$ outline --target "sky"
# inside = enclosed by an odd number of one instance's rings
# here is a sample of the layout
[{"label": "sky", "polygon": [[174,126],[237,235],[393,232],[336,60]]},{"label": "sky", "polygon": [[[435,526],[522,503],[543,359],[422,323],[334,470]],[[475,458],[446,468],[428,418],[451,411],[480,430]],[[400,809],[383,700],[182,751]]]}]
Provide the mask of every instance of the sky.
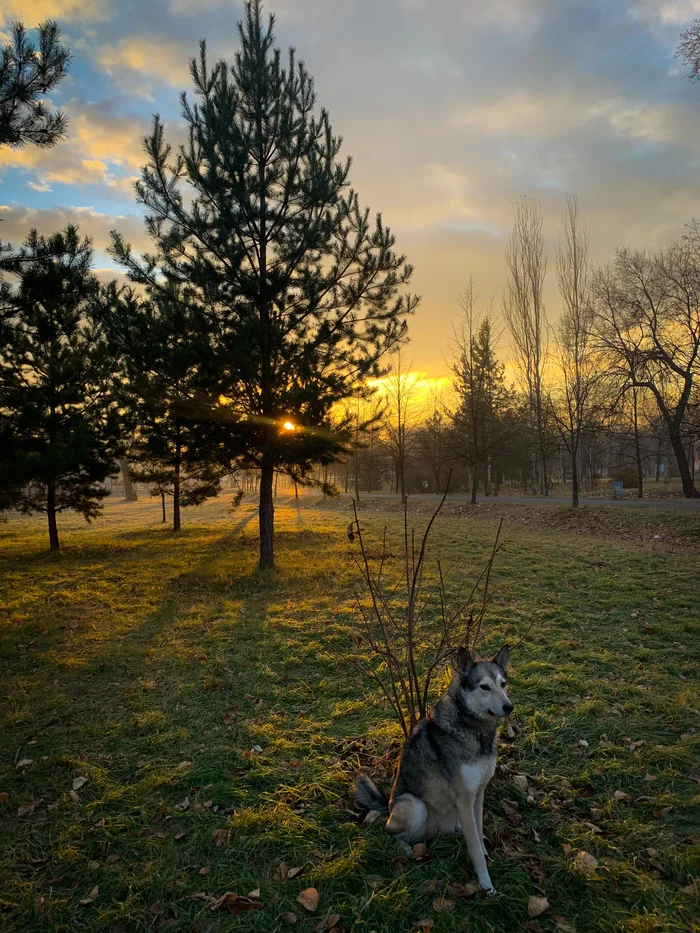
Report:
[{"label": "sky", "polygon": [[[459,315],[458,299],[470,275],[484,306],[491,298],[498,313],[504,281],[504,254],[517,200],[524,195],[540,201],[550,255],[546,291],[547,314],[555,322],[560,308],[553,258],[566,192],[576,189],[596,264],[608,261],[619,246],[656,249],[682,236],[686,224],[700,213],[700,86],[689,84],[673,54],[681,33],[700,13],[700,0],[298,0],[268,0],[265,11],[276,15],[278,45],[295,47],[315,79],[318,102],[329,110],[334,132],[344,137],[344,153],[353,156],[352,182],[363,205],[380,212],[397,237],[397,247],[415,267],[412,289],[423,297],[411,326],[407,356],[427,379],[447,373],[451,336]],[[45,235],[73,222],[94,239],[97,267],[114,275],[106,250],[110,230],[118,229],[139,251],[149,246],[131,186],[144,161],[141,142],[155,111],[161,115],[172,140],[181,135],[179,93],[191,88],[187,62],[205,37],[212,57],[234,58],[242,2],[231,0],[0,0],[0,33],[16,18],[29,27],[48,17],[58,20],[74,58],[69,76],[51,96],[70,118],[68,138],[50,151],[0,149],[0,212],[3,240],[19,243],[32,226]]]}]

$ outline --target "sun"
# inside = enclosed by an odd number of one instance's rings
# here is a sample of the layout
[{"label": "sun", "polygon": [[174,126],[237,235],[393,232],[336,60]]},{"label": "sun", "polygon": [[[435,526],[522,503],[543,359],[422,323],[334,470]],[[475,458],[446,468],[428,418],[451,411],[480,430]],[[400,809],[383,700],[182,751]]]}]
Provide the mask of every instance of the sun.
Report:
[{"label": "sun", "polygon": [[286,431],[293,431],[295,430],[295,426],[292,422],[288,421],[287,421],[285,422],[284,422],[283,426]]}]

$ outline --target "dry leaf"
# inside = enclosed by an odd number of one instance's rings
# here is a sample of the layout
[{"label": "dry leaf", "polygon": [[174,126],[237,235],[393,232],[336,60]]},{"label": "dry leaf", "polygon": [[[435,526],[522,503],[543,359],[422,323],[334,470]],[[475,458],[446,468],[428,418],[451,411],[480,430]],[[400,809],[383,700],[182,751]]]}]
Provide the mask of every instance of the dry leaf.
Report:
[{"label": "dry leaf", "polygon": [[230,830],[226,829],[214,829],[212,833],[212,839],[215,846],[219,848],[228,846],[230,842]]},{"label": "dry leaf", "polygon": [[205,865],[199,870],[199,874],[202,875],[207,875],[209,874],[211,869],[209,865]]},{"label": "dry leaf", "polygon": [[88,870],[92,871],[96,870],[100,868],[100,862],[95,860],[92,860],[88,861],[87,866]]},{"label": "dry leaf", "polygon": [[331,931],[339,922],[341,918],[340,915],[341,914],[333,913],[329,914],[328,918],[323,922],[316,928],[319,932],[324,930]]},{"label": "dry leaf", "polygon": [[566,843],[562,844],[563,853],[566,858],[570,855],[571,851],[572,848],[570,844]]},{"label": "dry leaf", "polygon": [[259,900],[261,896],[261,893],[259,888],[249,892],[250,893],[246,896],[251,899],[255,899]]},{"label": "dry leaf", "polygon": [[516,774],[513,779],[516,786],[525,794],[527,794],[529,789],[527,776],[523,774]]},{"label": "dry leaf", "polygon": [[247,897],[242,897],[231,892],[228,892],[216,900],[215,904],[210,908],[212,911],[225,910],[234,916],[243,912],[262,909],[263,905],[261,901],[252,899]]},{"label": "dry leaf", "polygon": [[430,851],[427,846],[423,843],[416,843],[413,847],[413,857],[417,862],[421,862],[429,859],[430,855]]},{"label": "dry leaf", "polygon": [[378,819],[383,815],[381,811],[374,810],[370,810],[366,815],[363,821],[363,825],[370,826]]},{"label": "dry leaf", "polygon": [[273,881],[278,882],[282,882],[287,879],[290,867],[287,863],[280,863],[273,875]]},{"label": "dry leaf", "polygon": [[110,865],[114,864],[120,861],[120,857],[117,853],[113,853],[108,855],[106,861],[107,864]]},{"label": "dry leaf", "polygon": [[0,792],[0,804],[4,804],[8,802],[9,798],[9,794],[6,792]]},{"label": "dry leaf", "polygon": [[456,903],[454,899],[443,897],[437,897],[433,903],[433,909],[437,912],[450,912],[454,911]]},{"label": "dry leaf", "polygon": [[671,806],[668,806],[655,811],[654,812],[655,818],[659,819],[663,819],[671,813],[673,809]]},{"label": "dry leaf", "polygon": [[557,930],[563,933],[576,933],[575,927],[568,923],[564,918],[559,915],[552,912],[551,916],[555,923]]},{"label": "dry leaf", "polygon": [[313,912],[318,908],[320,897],[319,893],[314,887],[310,887],[303,890],[297,897],[297,902],[303,906],[308,912]]},{"label": "dry leaf", "polygon": [[592,873],[598,865],[597,859],[592,855],[586,851],[580,851],[575,858],[575,865],[587,874]]},{"label": "dry leaf", "polygon": [[33,759],[26,758],[22,758],[17,762],[16,767],[18,769],[29,767],[35,763]]},{"label": "dry leaf", "polygon": [[303,866],[301,867],[290,867],[287,872],[287,879],[291,880],[297,877],[303,873]]},{"label": "dry leaf", "polygon": [[478,893],[479,889],[478,885],[471,883],[452,882],[448,885],[447,889],[450,894],[456,897],[470,897]]},{"label": "dry leaf", "polygon": [[592,798],[595,794],[595,789],[590,782],[586,782],[583,787],[579,789],[578,795],[583,798]]},{"label": "dry leaf", "polygon": [[180,770],[185,770],[191,768],[192,764],[191,761],[182,761],[177,765],[177,769]]},{"label": "dry leaf", "polygon": [[416,926],[417,930],[422,931],[428,931],[432,929],[435,923],[430,919],[424,919],[417,922]]},{"label": "dry leaf", "polygon": [[539,916],[549,909],[549,903],[547,898],[533,895],[529,897],[527,907],[528,913],[531,918],[535,918]]},{"label": "dry leaf", "polygon": [[281,915],[280,919],[284,922],[290,924],[296,924],[298,920],[297,915],[292,912],[286,912]]},{"label": "dry leaf", "polygon": [[644,779],[645,781],[650,782],[657,780],[657,776],[649,773],[646,773]]},{"label": "dry leaf", "polygon": [[633,799],[631,795],[627,793],[620,790],[616,790],[613,795],[614,799],[626,803],[632,803]]},{"label": "dry leaf", "polygon": [[43,798],[39,798],[28,801],[18,807],[17,812],[17,816],[20,817],[24,816],[24,815],[33,813],[36,807],[42,802]]},{"label": "dry leaf", "polygon": [[70,798],[74,803],[78,804],[80,803],[80,799],[76,791],[72,790],[71,789],[68,793],[68,794]]},{"label": "dry leaf", "polygon": [[175,838],[176,841],[179,841],[184,838],[187,834],[186,830],[181,830],[176,833]]},{"label": "dry leaf", "polygon": [[692,883],[680,889],[682,892],[689,895],[696,895],[700,894],[700,879],[695,879]]},{"label": "dry leaf", "polygon": [[76,791],[86,784],[88,779],[83,776],[78,776],[73,780],[72,785],[73,790]]},{"label": "dry leaf", "polygon": [[98,896],[99,892],[99,886],[96,885],[85,898],[80,901],[80,905],[88,905],[94,902]]},{"label": "dry leaf", "polygon": [[519,808],[517,802],[508,800],[501,801],[501,806],[506,815],[510,816],[518,814]]}]

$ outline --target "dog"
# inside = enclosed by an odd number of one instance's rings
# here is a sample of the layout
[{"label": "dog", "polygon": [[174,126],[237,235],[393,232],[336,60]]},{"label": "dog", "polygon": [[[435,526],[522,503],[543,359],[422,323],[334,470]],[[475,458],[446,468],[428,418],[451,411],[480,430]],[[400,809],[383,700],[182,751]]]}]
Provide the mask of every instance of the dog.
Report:
[{"label": "dog", "polygon": [[456,669],[447,693],[435,705],[427,717],[419,721],[403,747],[390,799],[374,783],[366,770],[359,770],[354,782],[355,800],[360,807],[389,814],[384,830],[394,836],[403,848],[410,851],[410,845],[442,832],[462,832],[482,891],[491,896],[496,893],[488,871],[483,836],[483,804],[485,788],[495,772],[497,753],[497,728],[500,717],[509,716],[514,708],[506,693],[509,648],[506,643],[491,661],[475,661],[464,647],[457,651]]}]

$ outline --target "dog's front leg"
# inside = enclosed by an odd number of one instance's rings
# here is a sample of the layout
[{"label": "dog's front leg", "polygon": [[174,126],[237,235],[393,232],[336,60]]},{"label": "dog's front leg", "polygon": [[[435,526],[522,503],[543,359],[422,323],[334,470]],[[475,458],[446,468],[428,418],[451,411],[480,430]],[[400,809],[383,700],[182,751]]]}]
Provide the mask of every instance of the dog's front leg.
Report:
[{"label": "dog's front leg", "polygon": [[477,832],[481,847],[485,857],[489,857],[485,845],[483,827],[483,812],[485,784],[478,789],[475,796],[473,808]]},{"label": "dog's front leg", "polygon": [[468,795],[461,799],[458,810],[462,829],[470,856],[474,866],[479,884],[482,890],[491,895],[496,893],[490,878],[486,862],[482,841],[477,827],[474,813],[476,800],[476,795]]}]

